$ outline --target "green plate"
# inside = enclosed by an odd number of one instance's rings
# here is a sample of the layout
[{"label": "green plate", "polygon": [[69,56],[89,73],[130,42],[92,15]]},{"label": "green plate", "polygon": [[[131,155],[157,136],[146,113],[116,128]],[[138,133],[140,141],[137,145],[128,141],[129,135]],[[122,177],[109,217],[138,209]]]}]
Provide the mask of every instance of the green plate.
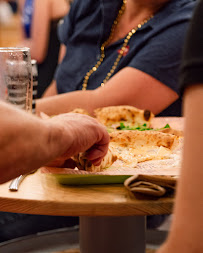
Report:
[{"label": "green plate", "polygon": [[59,183],[65,185],[81,185],[100,184],[118,184],[122,183],[129,177],[131,176],[127,175],[86,175],[76,174],[72,175],[64,174],[53,174],[56,178]]}]

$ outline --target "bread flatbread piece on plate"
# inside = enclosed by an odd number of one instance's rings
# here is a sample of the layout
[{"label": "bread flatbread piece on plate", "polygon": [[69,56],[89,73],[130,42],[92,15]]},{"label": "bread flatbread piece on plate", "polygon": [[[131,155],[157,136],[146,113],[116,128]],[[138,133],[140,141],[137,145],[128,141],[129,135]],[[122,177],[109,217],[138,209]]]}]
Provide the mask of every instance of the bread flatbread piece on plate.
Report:
[{"label": "bread flatbread piece on plate", "polygon": [[107,154],[104,158],[99,166],[94,166],[91,162],[86,159],[85,154],[80,154],[74,158],[78,168],[84,170],[94,172],[100,172],[104,170],[109,168],[111,165],[115,164],[120,167],[127,168],[136,168],[138,162],[142,162],[150,160],[156,160],[165,159],[169,158],[173,150],[178,146],[179,142],[179,137],[169,134],[153,131],[144,131],[131,130],[127,131],[117,131],[110,133],[110,139],[109,150]]},{"label": "bread flatbread piece on plate", "polygon": [[109,167],[117,160],[117,156],[114,153],[113,149],[111,149],[110,146],[106,155],[103,159],[100,165],[98,166],[93,165],[85,156],[85,153],[81,153],[73,157],[74,162],[75,161],[78,168],[78,169],[83,170],[89,171],[92,172],[99,172]]},{"label": "bread flatbread piece on plate", "polygon": [[124,167],[125,166],[132,167],[136,167],[136,163],[151,160],[157,160],[169,158],[173,150],[178,146],[179,142],[179,137],[171,134],[167,134],[155,131],[144,131],[131,130],[127,131],[118,131],[110,133],[110,146],[114,151],[117,156],[118,160],[122,161]]},{"label": "bread flatbread piece on plate", "polygon": [[95,116],[99,122],[108,127],[110,127],[114,126],[115,128],[120,125],[121,122],[126,123],[130,126],[139,126],[145,124],[149,126],[151,121],[154,116],[152,112],[148,110],[141,110],[136,108],[136,107],[125,105],[121,106],[111,106],[107,107],[99,108],[94,111]]}]

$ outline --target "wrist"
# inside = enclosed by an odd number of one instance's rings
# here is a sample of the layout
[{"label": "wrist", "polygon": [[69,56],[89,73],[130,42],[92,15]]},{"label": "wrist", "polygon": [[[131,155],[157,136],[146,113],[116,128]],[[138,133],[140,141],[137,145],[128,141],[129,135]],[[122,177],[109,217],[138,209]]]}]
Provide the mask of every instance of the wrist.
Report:
[{"label": "wrist", "polygon": [[48,127],[47,142],[47,147],[49,147],[49,152],[50,158],[48,159],[52,159],[61,156],[65,153],[66,153],[68,157],[69,151],[67,151],[71,148],[73,141],[72,142],[73,138],[71,134],[70,136],[70,131],[67,130],[67,124],[65,128],[63,125],[64,124],[59,124],[59,122],[55,122],[54,120],[50,119],[46,123],[49,121]]}]

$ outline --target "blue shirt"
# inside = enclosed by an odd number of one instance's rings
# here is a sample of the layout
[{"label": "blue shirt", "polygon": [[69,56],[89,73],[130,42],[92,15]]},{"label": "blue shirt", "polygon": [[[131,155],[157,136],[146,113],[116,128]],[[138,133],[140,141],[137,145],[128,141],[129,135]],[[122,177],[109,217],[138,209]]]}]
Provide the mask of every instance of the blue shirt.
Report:
[{"label": "blue shirt", "polygon": [[[147,23],[135,33],[129,42],[129,52],[120,61],[114,73],[115,74],[123,68],[129,66],[140,70],[150,75],[163,83],[178,93],[178,78],[181,55],[182,48],[186,30],[195,4],[194,0],[171,0]],[[91,67],[95,65],[100,56],[100,46],[109,36],[112,24],[115,19],[122,4],[122,0],[84,0],[74,0],[72,7],[68,16],[66,16],[62,25],[60,25],[58,31],[61,42],[67,46],[67,52],[62,62],[57,69],[55,77],[57,82],[58,93],[64,93],[81,89],[84,77]],[[107,47],[105,51],[106,56],[103,62],[96,72],[93,73],[89,79],[87,89],[94,89],[100,86],[113,65],[118,55],[118,51],[121,47],[123,43],[123,38]],[[181,97],[176,102],[163,111],[160,115],[165,116],[180,116],[181,112]]]},{"label": "blue shirt", "polygon": [[34,0],[25,0],[25,2],[22,13],[22,22],[26,38],[30,38],[31,36],[31,27],[32,23],[33,11]]}]

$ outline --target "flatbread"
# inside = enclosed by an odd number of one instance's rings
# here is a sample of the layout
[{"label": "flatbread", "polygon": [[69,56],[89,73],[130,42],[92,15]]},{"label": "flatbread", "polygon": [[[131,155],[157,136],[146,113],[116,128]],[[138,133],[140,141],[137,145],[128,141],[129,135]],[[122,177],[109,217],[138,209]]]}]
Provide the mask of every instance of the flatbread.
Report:
[{"label": "flatbread", "polygon": [[136,108],[136,107],[125,105],[121,106],[111,106],[107,107],[99,108],[94,111],[95,116],[99,122],[108,127],[115,126],[113,127],[119,126],[121,122],[122,122],[130,126],[140,126],[144,124],[148,125],[149,126],[151,121],[154,116],[154,115],[151,111],[147,110],[141,110]]},{"label": "flatbread", "polygon": [[172,128],[166,128],[164,129],[158,130],[158,131],[163,133],[167,133],[181,137],[183,137],[184,136],[183,131],[174,129]]},{"label": "flatbread", "polygon": [[144,131],[131,130],[127,131],[117,131],[110,134],[110,146],[114,151],[114,152],[118,158],[118,160],[122,161],[122,166],[135,167],[138,162],[142,162],[150,160],[157,160],[169,158],[173,150],[178,146],[179,142],[179,138],[175,135],[163,133],[155,131]]},{"label": "flatbread", "polygon": [[107,154],[104,158],[99,166],[94,166],[91,162],[86,159],[85,154],[80,154],[73,158],[76,163],[78,168],[84,170],[94,172],[100,172],[104,170],[109,168],[115,161],[118,166],[120,166],[124,169],[128,167],[132,168],[136,168],[137,163],[146,161],[151,160],[157,160],[170,158],[173,150],[178,146],[179,142],[179,137],[175,136],[175,135],[163,133],[155,131],[142,131],[131,130],[127,131],[117,131],[110,134],[110,139],[109,150]]},{"label": "flatbread", "polygon": [[109,167],[116,161],[117,157],[114,153],[113,149],[109,148],[107,154],[103,159],[100,165],[98,166],[93,165],[85,156],[85,153],[81,153],[76,156],[74,156],[73,160],[75,161],[78,168],[78,169],[83,170],[94,172],[98,172],[102,171],[107,168]]},{"label": "flatbread", "polygon": [[158,131],[150,131],[152,130],[146,131],[131,130],[125,131],[126,130],[122,131],[116,131],[112,133],[110,133],[110,142],[113,143],[117,143],[117,145],[125,147],[130,147],[134,148],[135,147],[154,146],[158,146],[158,147],[162,146],[171,150],[176,143],[178,139],[178,137],[174,135],[160,132]]}]

